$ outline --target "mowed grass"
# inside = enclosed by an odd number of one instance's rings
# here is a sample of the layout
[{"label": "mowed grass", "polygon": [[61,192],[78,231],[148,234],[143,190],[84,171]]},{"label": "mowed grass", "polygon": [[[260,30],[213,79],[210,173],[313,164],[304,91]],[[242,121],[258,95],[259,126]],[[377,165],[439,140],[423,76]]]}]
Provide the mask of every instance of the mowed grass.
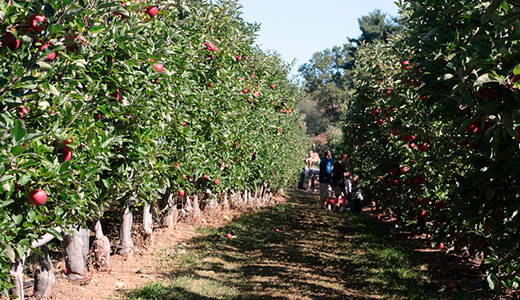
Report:
[{"label": "mowed grass", "polygon": [[[298,191],[292,191],[290,201],[248,213],[220,228],[201,227],[202,236],[193,239],[181,250],[174,247],[164,250],[171,252],[158,256],[157,264],[168,273],[169,280],[163,283],[152,283],[139,289],[124,294],[121,298],[130,300],[145,299],[345,299],[439,299],[442,294],[431,283],[424,264],[410,249],[397,243],[383,223],[379,223],[363,214],[329,212],[317,209],[317,196]],[[224,236],[230,232],[234,237],[230,240]]]}]

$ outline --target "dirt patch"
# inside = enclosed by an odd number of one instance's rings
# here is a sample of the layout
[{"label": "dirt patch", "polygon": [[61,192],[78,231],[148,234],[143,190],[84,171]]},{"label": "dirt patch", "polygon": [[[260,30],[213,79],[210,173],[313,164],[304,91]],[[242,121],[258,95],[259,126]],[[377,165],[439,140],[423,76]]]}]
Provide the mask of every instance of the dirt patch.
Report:
[{"label": "dirt patch", "polygon": [[[65,264],[63,259],[53,261],[56,277],[56,281],[53,291],[53,296],[47,299],[58,300],[83,300],[87,299],[96,300],[119,299],[122,291],[134,289],[155,281],[160,282],[168,278],[167,267],[169,257],[176,249],[181,251],[188,241],[198,236],[196,228],[206,226],[219,227],[235,218],[242,213],[253,211],[252,207],[246,207],[236,210],[222,210],[209,216],[204,214],[194,221],[181,221],[171,228],[158,228],[154,230],[153,241],[151,245],[144,245],[138,233],[140,226],[138,219],[134,224],[134,235],[135,251],[130,255],[123,255],[115,254],[111,256],[110,271],[98,271],[91,268],[83,280],[71,280],[64,274]],[[26,278],[27,283],[25,292],[26,298],[31,300],[42,299],[33,295],[33,289],[30,278]],[[117,243],[117,232],[109,232],[112,244]],[[273,198],[273,203],[280,203],[287,199],[282,196]]]}]

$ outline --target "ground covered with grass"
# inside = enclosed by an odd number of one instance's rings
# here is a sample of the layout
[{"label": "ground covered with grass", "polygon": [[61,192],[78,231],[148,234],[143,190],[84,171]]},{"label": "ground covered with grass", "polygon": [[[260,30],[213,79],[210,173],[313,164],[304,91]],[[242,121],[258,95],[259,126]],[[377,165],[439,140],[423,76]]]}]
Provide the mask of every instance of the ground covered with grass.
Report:
[{"label": "ground covered with grass", "polygon": [[[157,262],[168,276],[165,281],[151,283],[139,289],[123,294],[123,299],[324,299],[443,299],[440,285],[432,282],[426,264],[410,247],[397,243],[388,226],[362,213],[335,213],[317,208],[317,195],[298,191],[291,191],[287,201],[241,215],[220,228],[200,227],[201,234],[185,245],[172,246],[159,255]],[[227,238],[226,234],[231,234],[233,238]]]}]

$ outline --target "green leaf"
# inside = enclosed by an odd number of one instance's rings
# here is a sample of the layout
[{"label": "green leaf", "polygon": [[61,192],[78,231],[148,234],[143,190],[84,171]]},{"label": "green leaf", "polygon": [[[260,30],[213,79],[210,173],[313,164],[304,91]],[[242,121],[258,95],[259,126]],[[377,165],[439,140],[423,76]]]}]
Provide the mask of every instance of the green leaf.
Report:
[{"label": "green leaf", "polygon": [[13,134],[15,139],[15,141],[20,141],[25,135],[27,131],[26,130],[25,123],[21,120],[17,119],[16,121],[15,119],[15,126],[13,130]]},{"label": "green leaf", "polygon": [[15,156],[17,156],[22,153],[25,152],[26,148],[26,147],[19,145],[16,146],[11,149],[11,153]]},{"label": "green leaf", "polygon": [[493,15],[502,4],[504,0],[493,0],[489,6],[486,9],[481,18],[481,24],[484,25],[488,24]]},{"label": "green leaf", "polygon": [[47,71],[52,69],[52,65],[49,64],[43,61],[37,61],[36,64],[43,70]]},{"label": "green leaf", "polygon": [[48,20],[53,18],[55,13],[55,11],[53,7],[48,3],[45,3],[44,10],[44,14],[45,16]]},{"label": "green leaf", "polygon": [[6,243],[2,241],[0,241],[0,247],[4,249],[5,251],[5,253],[11,261],[12,262],[14,263],[16,258],[16,255],[12,247],[11,247]]},{"label": "green leaf", "polygon": [[20,186],[22,186],[28,183],[31,178],[31,175],[29,174],[25,174],[21,176],[18,180],[19,181],[17,181]]},{"label": "green leaf", "polygon": [[48,230],[48,234],[49,233],[59,240],[59,241],[63,241],[63,239],[62,234],[58,232],[58,231],[53,228],[49,228]]},{"label": "green leaf", "polygon": [[12,203],[14,203],[14,200],[13,199],[10,199],[0,202],[0,209],[2,209],[6,207]]},{"label": "green leaf", "polygon": [[12,219],[15,224],[20,224],[23,219],[23,216],[20,214],[12,216]]},{"label": "green leaf", "polygon": [[480,76],[479,76],[476,81],[475,80],[474,86],[478,86],[482,85],[486,83],[494,82],[498,82],[498,80],[494,79],[491,78],[490,74],[484,74]]}]

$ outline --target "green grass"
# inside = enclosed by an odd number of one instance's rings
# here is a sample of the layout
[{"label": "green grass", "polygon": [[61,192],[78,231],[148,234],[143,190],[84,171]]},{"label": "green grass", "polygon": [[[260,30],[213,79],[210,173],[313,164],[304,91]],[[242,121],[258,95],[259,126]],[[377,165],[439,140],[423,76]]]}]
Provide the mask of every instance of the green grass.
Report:
[{"label": "green grass", "polygon": [[[170,279],[163,284],[153,283],[123,295],[124,299],[132,300],[143,299],[329,299],[438,299],[442,297],[425,271],[425,266],[409,248],[399,245],[384,226],[365,215],[348,213],[339,214],[317,209],[317,199],[301,192],[292,191],[292,201],[247,214],[221,228],[201,227],[202,236],[195,238],[181,251],[176,247],[169,247],[159,254],[156,264],[168,272]],[[234,239],[225,239],[227,232],[234,235]]]}]

